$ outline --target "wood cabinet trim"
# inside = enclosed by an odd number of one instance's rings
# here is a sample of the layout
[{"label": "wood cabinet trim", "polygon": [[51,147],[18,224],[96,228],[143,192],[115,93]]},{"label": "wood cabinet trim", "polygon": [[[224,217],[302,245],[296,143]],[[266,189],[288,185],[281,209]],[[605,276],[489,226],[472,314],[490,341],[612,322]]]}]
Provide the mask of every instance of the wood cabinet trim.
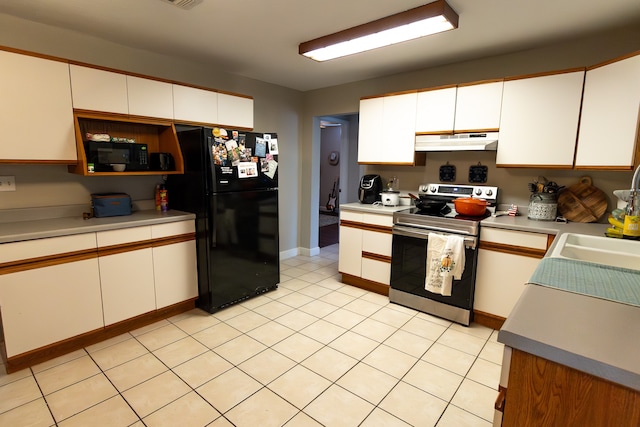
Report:
[{"label": "wood cabinet trim", "polygon": [[389,285],[384,284],[365,279],[355,276],[344,273],[342,273],[342,283],[343,283],[363,289],[377,293],[383,295],[388,296],[389,292]]},{"label": "wood cabinet trim", "polygon": [[481,240],[479,244],[479,249],[483,249],[491,251],[504,253],[541,259],[545,256],[546,250],[539,249],[506,244],[483,241]]},{"label": "wood cabinet trim", "polygon": [[95,344],[122,334],[156,322],[191,310],[195,308],[195,303],[196,297],[188,300],[155,310],[142,315],[113,324],[60,341],[49,345],[7,358],[5,353],[7,374],[9,374],[52,359],[82,348]]},{"label": "wood cabinet trim", "polygon": [[574,68],[559,70],[535,73],[523,75],[505,77],[504,80],[505,82],[532,78],[549,76],[563,74],[578,72],[582,72],[586,71],[586,67],[578,67]]},{"label": "wood cabinet trim", "polygon": [[152,243],[152,247],[157,247],[186,242],[195,240],[196,232],[192,232],[190,233],[185,233],[185,234],[169,236],[161,238],[153,239]]},{"label": "wood cabinet trim", "polygon": [[[75,165],[69,165],[68,172],[86,176],[161,175],[184,173],[184,163],[173,120],[114,113],[105,113],[75,109],[73,116],[77,155],[78,159]],[[102,126],[108,128],[110,123],[113,128],[128,126],[138,131],[144,128],[144,132],[140,132],[148,139],[139,143],[150,143],[149,152],[168,152],[174,157],[175,171],[135,171],[113,172],[98,172],[88,173],[87,168],[87,162],[84,144],[83,128],[90,126],[95,126],[98,121]],[[151,137],[153,127],[156,133]]]},{"label": "wood cabinet trim", "polygon": [[8,262],[0,264],[0,275],[8,274],[35,269],[47,267],[74,262],[105,256],[129,252],[142,249],[163,246],[195,240],[195,232],[178,235],[174,235],[160,238],[102,247],[45,256]]},{"label": "wood cabinet trim", "polygon": [[77,164],[77,159],[59,160],[36,160],[14,159],[0,159],[0,164],[33,164],[64,165],[73,165]]},{"label": "wood cabinet trim", "polygon": [[98,254],[96,248],[81,250],[39,257],[8,262],[0,264],[0,275],[9,274],[24,271],[42,268],[79,261],[95,258],[97,258]]},{"label": "wood cabinet trim", "polygon": [[359,165],[382,165],[401,166],[416,166],[415,160],[414,162],[358,162]]},{"label": "wood cabinet trim", "polygon": [[415,132],[416,136],[425,135],[453,135],[455,131],[451,130],[444,130],[440,131],[425,131]]},{"label": "wood cabinet trim", "polygon": [[636,168],[630,165],[612,166],[592,166],[584,165],[582,166],[575,166],[574,169],[579,170],[584,170],[605,171],[632,171]]},{"label": "wood cabinet trim", "polygon": [[133,72],[129,72],[117,69],[83,62],[60,57],[33,52],[5,46],[0,46],[0,50],[23,55],[60,62],[66,63],[70,65],[74,65],[116,73],[134,77],[137,77],[171,84],[175,84],[218,93],[222,93],[234,96],[250,99],[254,99],[253,96],[198,85],[142,74]]},{"label": "wood cabinet trim", "polygon": [[495,132],[499,132],[499,128],[485,128],[483,129],[456,129],[454,133],[460,134],[461,133],[480,133]]},{"label": "wood cabinet trim", "polygon": [[378,98],[382,98],[386,97],[403,95],[408,94],[416,93],[419,91],[415,89],[410,90],[400,91],[382,94],[366,96],[360,98],[360,100],[374,99]]},{"label": "wood cabinet trim", "polygon": [[370,224],[347,220],[340,220],[340,226],[354,228],[369,231],[379,232],[381,233],[392,234],[392,228],[388,226],[384,226],[380,225]]},{"label": "wood cabinet trim", "polygon": [[480,85],[484,84],[497,83],[502,82],[505,80],[502,78],[498,78],[496,79],[490,79],[471,82],[461,83],[457,84],[457,87],[464,87]]},{"label": "wood cabinet trim", "polygon": [[515,164],[501,163],[496,165],[496,167],[509,168],[529,168],[552,169],[573,169],[573,165],[549,165],[539,164],[535,165],[525,164]]},{"label": "wood cabinet trim", "polygon": [[391,262],[391,258],[390,256],[382,255],[374,253],[363,251],[362,250],[361,257],[390,264]]},{"label": "wood cabinet trim", "polygon": [[417,90],[418,93],[422,92],[426,92],[430,91],[447,89],[454,88],[455,88],[459,85],[457,84],[445,84],[447,85],[443,85],[426,88],[422,88]]},{"label": "wood cabinet trim", "polygon": [[637,51],[633,52],[632,52],[603,62],[589,66],[585,69],[588,71],[608,65],[617,62],[636,56],[640,55],[640,50]]},{"label": "wood cabinet trim", "polygon": [[170,84],[174,84],[208,91],[218,93],[223,93],[249,99],[255,99],[251,96],[212,88],[168,79],[132,72],[96,65],[73,60],[57,59],[63,62],[67,62],[71,65],[80,66],[104,71],[111,72],[128,76],[141,78]]},{"label": "wood cabinet trim", "polygon": [[474,316],[473,321],[483,326],[485,326],[495,330],[500,330],[506,320],[506,318],[474,309]]},{"label": "wood cabinet trim", "polygon": [[55,56],[43,54],[5,46],[0,46],[0,50],[12,53],[44,59],[59,62],[68,63],[69,61],[67,59]]}]

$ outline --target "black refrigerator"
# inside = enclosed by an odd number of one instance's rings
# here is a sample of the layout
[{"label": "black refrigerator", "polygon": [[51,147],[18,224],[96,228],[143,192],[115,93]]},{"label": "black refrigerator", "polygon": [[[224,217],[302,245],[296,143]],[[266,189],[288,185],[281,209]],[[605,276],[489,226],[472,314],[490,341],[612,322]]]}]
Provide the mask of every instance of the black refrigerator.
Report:
[{"label": "black refrigerator", "polygon": [[197,306],[212,313],[228,306],[277,288],[279,280],[278,173],[278,147],[277,134],[249,132],[215,128],[175,125],[184,161],[184,175],[169,175],[166,182],[170,208],[195,213],[199,296]]}]

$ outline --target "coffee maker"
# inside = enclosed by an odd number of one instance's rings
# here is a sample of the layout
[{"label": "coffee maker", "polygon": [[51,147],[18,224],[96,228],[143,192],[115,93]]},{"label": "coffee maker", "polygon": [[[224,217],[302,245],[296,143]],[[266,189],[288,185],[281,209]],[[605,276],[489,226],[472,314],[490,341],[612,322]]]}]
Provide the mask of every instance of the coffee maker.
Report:
[{"label": "coffee maker", "polygon": [[372,174],[370,175],[365,175],[361,177],[359,189],[358,194],[360,202],[364,204],[371,204],[377,201],[381,201],[382,181],[381,176]]}]

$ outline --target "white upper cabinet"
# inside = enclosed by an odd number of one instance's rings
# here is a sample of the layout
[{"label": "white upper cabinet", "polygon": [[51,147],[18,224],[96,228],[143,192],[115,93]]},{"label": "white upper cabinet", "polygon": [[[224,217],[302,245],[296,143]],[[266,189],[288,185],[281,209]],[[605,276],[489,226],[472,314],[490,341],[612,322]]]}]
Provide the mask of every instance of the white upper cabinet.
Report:
[{"label": "white upper cabinet", "polygon": [[525,167],[543,167],[572,168],[576,142],[582,95],[584,70],[504,81],[500,127],[500,138],[498,144],[496,162],[498,166]]},{"label": "white upper cabinet", "polygon": [[123,74],[87,67],[80,66],[71,64],[70,69],[73,108],[80,109],[124,114],[128,114],[127,76]]},{"label": "white upper cabinet", "polygon": [[483,131],[497,131],[500,125],[500,120],[502,101],[503,85],[503,81],[459,86],[458,85],[456,98],[454,132]]},{"label": "white upper cabinet", "polygon": [[134,115],[169,119],[173,119],[173,85],[169,83],[154,80],[131,76],[127,76],[127,86],[128,94],[129,114]]},{"label": "white upper cabinet", "polygon": [[383,120],[384,110],[384,97],[374,98],[360,100],[359,117],[358,156],[358,163],[364,163],[378,157],[377,152],[382,149],[382,138],[380,138],[381,126]]},{"label": "white upper cabinet", "polygon": [[638,135],[640,96],[640,54],[622,60],[588,70],[586,74],[582,112],[575,164],[577,168],[600,166],[624,169],[631,169],[634,165],[634,152]]},{"label": "white upper cabinet", "polygon": [[457,87],[446,88],[422,91],[417,93],[417,102],[415,122],[415,132],[420,133],[431,134],[452,133],[454,128],[454,122],[456,107],[456,99]]},{"label": "white upper cabinet", "polygon": [[75,163],[77,158],[73,119],[69,67],[67,63],[4,51],[0,51],[0,142],[0,159],[5,160],[36,161],[47,161],[57,163]]},{"label": "white upper cabinet", "polygon": [[218,119],[217,123],[223,126],[253,129],[253,99],[244,97],[226,94],[222,93],[218,93]]},{"label": "white upper cabinet", "polygon": [[173,84],[173,97],[174,119],[177,120],[214,124],[218,123],[218,93],[213,91],[206,90],[180,85]]},{"label": "white upper cabinet", "polygon": [[414,164],[415,154],[415,127],[417,92],[360,100],[360,112],[358,158],[358,163],[381,164],[405,164],[410,165]]}]

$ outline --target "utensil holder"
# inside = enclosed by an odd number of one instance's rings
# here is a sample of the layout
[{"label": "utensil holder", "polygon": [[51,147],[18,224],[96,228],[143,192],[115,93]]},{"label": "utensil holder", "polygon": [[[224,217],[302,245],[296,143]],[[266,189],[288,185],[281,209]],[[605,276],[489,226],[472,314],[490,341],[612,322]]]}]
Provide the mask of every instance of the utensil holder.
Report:
[{"label": "utensil holder", "polygon": [[533,193],[530,197],[528,209],[528,218],[533,220],[554,221],[557,215],[557,198],[556,194],[548,193]]}]

